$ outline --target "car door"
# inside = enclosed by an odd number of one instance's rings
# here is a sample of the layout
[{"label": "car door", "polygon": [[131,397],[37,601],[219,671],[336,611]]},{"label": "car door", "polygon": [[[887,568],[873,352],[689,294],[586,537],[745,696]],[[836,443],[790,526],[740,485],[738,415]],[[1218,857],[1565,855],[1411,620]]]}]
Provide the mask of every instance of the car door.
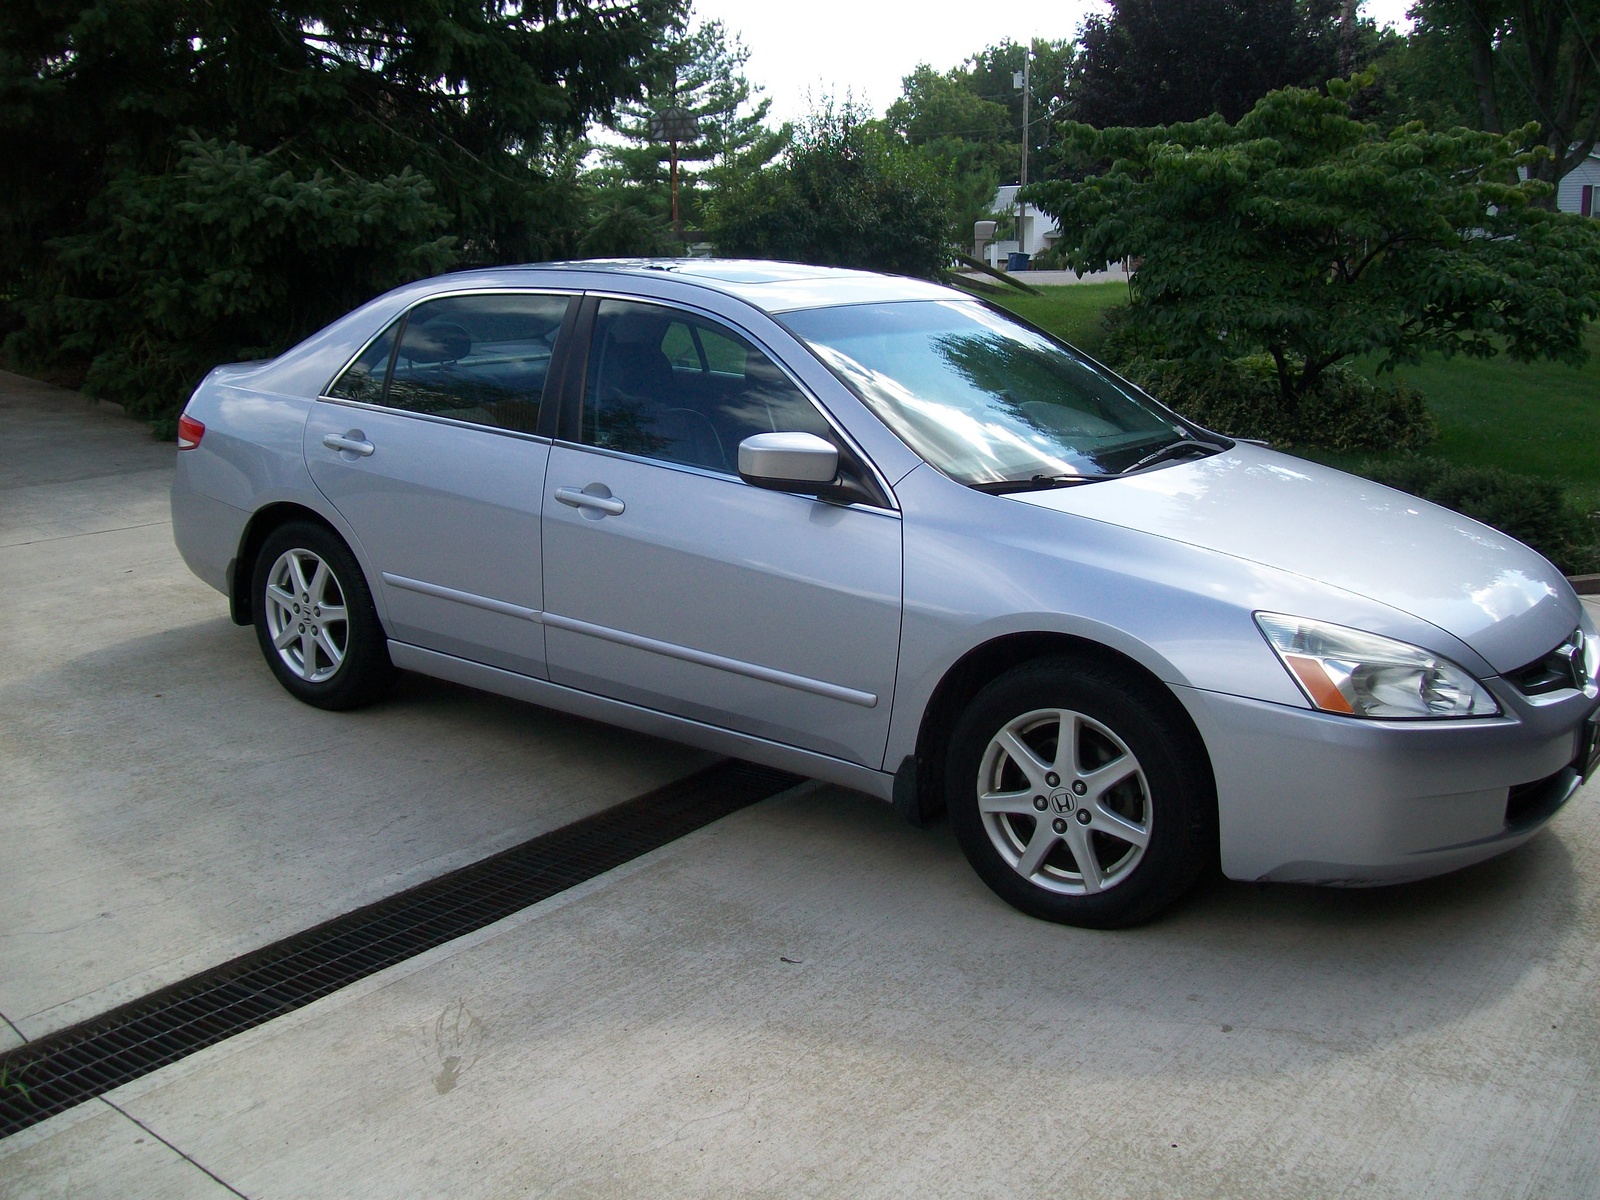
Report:
[{"label": "car door", "polygon": [[898,658],[901,594],[901,521],[888,502],[846,505],[747,486],[736,473],[738,441],[752,433],[799,430],[844,442],[810,399],[750,340],[724,324],[682,309],[600,298],[586,315],[593,327],[581,389],[570,389],[577,411],[552,450],[543,514],[546,641],[551,681],[877,768],[882,762]]},{"label": "car door", "polygon": [[390,638],[536,677],[546,675],[542,625],[540,510],[551,442],[540,431],[543,393],[574,301],[569,295],[546,293],[482,293],[436,298],[415,306],[369,346],[316,403],[306,429],[305,452],[312,479],[349,523],[376,572]]}]

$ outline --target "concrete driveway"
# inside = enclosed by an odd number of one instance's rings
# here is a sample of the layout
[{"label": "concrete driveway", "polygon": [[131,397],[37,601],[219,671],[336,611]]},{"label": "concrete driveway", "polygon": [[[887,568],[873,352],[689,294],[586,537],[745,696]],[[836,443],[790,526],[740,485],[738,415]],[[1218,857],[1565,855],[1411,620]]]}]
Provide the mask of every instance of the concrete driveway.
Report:
[{"label": "concrete driveway", "polygon": [[712,760],[707,755],[433,681],[409,678],[394,699],[372,710],[334,716],[289,698],[264,668],[251,631],[231,624],[225,598],[193,578],[173,547],[167,496],[175,447],[151,441],[146,427],[71,393],[0,373],[0,716],[0,797],[6,831],[0,853],[0,1038],[35,1037],[690,772]]},{"label": "concrete driveway", "polygon": [[[1356,893],[1212,883],[1153,925],[1112,935],[1049,926],[1012,913],[972,877],[947,830],[911,831],[876,801],[809,784],[0,1142],[0,1196],[1095,1196],[1600,1196],[1600,819],[1591,785],[1536,840],[1495,862],[1424,884]],[[15,378],[0,380],[0,759],[0,1012],[27,1037],[698,767],[703,757],[538,710],[417,680],[371,713],[335,717],[293,704],[266,675],[249,632],[229,625],[221,598],[186,576],[163,523],[169,452],[121,418]]]}]

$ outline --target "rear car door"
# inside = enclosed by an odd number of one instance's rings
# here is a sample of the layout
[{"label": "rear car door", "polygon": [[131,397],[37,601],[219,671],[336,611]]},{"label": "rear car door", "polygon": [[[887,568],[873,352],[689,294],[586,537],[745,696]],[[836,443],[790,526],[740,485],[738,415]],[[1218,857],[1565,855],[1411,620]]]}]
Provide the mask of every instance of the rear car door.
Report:
[{"label": "rear car door", "polygon": [[543,514],[547,651],[551,681],[877,768],[882,762],[897,666],[901,597],[901,522],[885,491],[879,503],[838,504],[746,485],[737,475],[738,441],[756,432],[810,431],[845,446],[844,439],[785,371],[743,334],[710,317],[677,308],[620,299],[598,299],[585,319],[593,326],[584,373],[551,456]]},{"label": "rear car door", "polygon": [[544,637],[537,618],[542,607],[540,510],[551,441],[540,424],[555,417],[542,400],[577,301],[558,293],[477,293],[432,299],[415,306],[366,348],[314,407],[306,431],[305,452],[312,479],[353,529],[378,577],[369,582],[382,596],[390,638],[536,677],[545,676]]}]

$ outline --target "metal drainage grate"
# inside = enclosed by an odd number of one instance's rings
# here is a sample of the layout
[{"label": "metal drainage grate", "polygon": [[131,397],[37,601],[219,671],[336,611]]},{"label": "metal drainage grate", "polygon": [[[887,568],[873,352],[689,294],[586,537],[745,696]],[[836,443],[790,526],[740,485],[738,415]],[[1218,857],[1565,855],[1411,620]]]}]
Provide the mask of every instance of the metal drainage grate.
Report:
[{"label": "metal drainage grate", "polygon": [[83,1022],[0,1054],[0,1137],[14,1133],[213,1044],[296,1009],[367,976],[514,913],[802,781],[797,775],[727,760],[694,775],[263,948]]}]

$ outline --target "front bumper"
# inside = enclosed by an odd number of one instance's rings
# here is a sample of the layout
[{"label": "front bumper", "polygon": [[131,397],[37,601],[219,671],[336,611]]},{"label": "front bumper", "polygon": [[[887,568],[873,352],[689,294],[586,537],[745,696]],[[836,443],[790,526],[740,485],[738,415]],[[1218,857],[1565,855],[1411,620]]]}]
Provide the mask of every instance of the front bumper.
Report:
[{"label": "front bumper", "polygon": [[1359,886],[1405,881],[1440,874],[1498,855],[1526,841],[1573,795],[1593,764],[1595,696],[1575,691],[1548,703],[1512,704],[1497,690],[1509,715],[1489,720],[1422,722],[1364,721],[1193,689],[1176,688],[1208,746],[1217,783],[1222,867],[1229,878]]}]

